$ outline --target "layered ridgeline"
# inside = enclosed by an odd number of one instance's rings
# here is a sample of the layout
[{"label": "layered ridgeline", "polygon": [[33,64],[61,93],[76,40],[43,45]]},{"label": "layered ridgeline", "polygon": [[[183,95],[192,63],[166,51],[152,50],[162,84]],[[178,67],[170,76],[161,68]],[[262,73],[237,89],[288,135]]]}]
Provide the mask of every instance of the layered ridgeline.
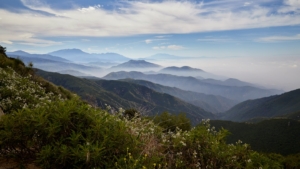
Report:
[{"label": "layered ridgeline", "polygon": [[1,111],[5,112],[0,117],[0,168],[58,168],[165,168],[176,168],[180,169],[187,168],[220,168],[226,166],[230,168],[284,168],[282,166],[295,167],[280,159],[285,158],[279,155],[269,157],[251,150],[249,145],[239,143],[227,145],[225,141],[226,131],[217,132],[209,126],[208,121],[203,121],[201,125],[189,131],[176,130],[172,132],[161,132],[165,129],[155,124],[150,119],[136,117],[129,120],[122,110],[114,115],[110,114],[106,111],[95,108],[82,101],[75,95],[36,76],[30,67],[26,67],[20,60],[8,58],[5,54],[5,48],[0,47],[0,92],[1,100],[7,100],[1,104]]},{"label": "layered ridgeline", "polygon": [[166,86],[175,87],[185,90],[197,92],[207,94],[217,95],[225,97],[234,100],[238,102],[244,101],[250,99],[254,99],[263,97],[273,95],[280,93],[280,91],[276,90],[267,89],[263,89],[251,86],[232,86],[216,84],[213,84],[194,77],[179,76],[167,74],[146,74],[139,72],[134,71],[130,72],[120,71],[122,72],[114,72],[107,75],[102,78],[110,80],[116,80],[129,78],[139,80],[144,80]]},{"label": "layered ridgeline", "polygon": [[54,56],[49,54],[32,54],[22,51],[16,51],[14,52],[8,52],[7,55],[11,57],[20,59],[26,64],[33,63],[36,69],[37,68],[42,69],[44,70],[53,72],[54,71],[60,71],[73,70],[86,72],[99,71],[103,70],[99,67],[98,67],[91,65],[87,65],[76,63],[72,61],[58,56]]},{"label": "layered ridgeline", "polygon": [[[251,119],[260,118],[270,118],[280,116],[284,116],[288,114],[297,112],[300,111],[300,89],[296,89],[298,90],[295,90],[278,95],[262,98],[253,100],[249,100],[241,103],[235,106],[223,114],[224,115],[222,119],[234,121],[246,121]],[[291,116],[297,117],[297,115],[293,115],[291,114]]]},{"label": "layered ridgeline", "polygon": [[166,93],[176,97],[186,102],[190,103],[194,105],[202,108],[207,111],[214,113],[219,113],[224,112],[228,110],[238,103],[237,102],[226,98],[221,96],[203,94],[201,93],[188,91],[179,89],[179,88],[165,86],[142,80],[124,79],[123,81],[134,83],[145,86],[158,92],[162,93]]},{"label": "layered ridgeline", "polygon": [[134,108],[144,112],[141,113],[148,115],[155,115],[167,111],[173,114],[178,114],[182,112],[186,113],[188,118],[195,124],[199,123],[201,119],[205,118],[214,119],[214,115],[212,113],[208,112],[197,106],[188,103],[168,94],[158,92],[142,85],[137,84],[124,81],[102,80],[91,80],[74,77],[73,76],[56,73],[47,72],[39,70],[37,74],[57,85],[62,86],[76,93],[80,96],[85,100],[96,106],[105,107],[105,104],[108,104],[114,108],[117,109],[121,107],[126,109],[129,108]]}]

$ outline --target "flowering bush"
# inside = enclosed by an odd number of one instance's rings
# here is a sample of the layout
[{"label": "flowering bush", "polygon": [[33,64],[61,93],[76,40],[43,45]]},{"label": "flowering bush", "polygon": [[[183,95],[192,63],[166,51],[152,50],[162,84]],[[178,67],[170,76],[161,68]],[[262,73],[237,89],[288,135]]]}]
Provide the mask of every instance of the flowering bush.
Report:
[{"label": "flowering bush", "polygon": [[23,108],[33,108],[42,106],[54,100],[63,100],[60,95],[54,95],[52,92],[46,93],[45,88],[41,87],[41,85],[36,82],[32,81],[30,76],[23,77],[10,68],[6,69],[0,68],[0,106],[5,113],[9,113],[13,111],[13,110],[17,110]]}]

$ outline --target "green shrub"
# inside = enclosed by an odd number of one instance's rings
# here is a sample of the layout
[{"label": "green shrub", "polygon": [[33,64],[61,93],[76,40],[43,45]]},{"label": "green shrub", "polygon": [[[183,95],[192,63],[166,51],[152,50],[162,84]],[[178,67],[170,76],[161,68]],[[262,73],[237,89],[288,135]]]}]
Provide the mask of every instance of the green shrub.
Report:
[{"label": "green shrub", "polygon": [[90,168],[94,167],[99,168],[111,167],[119,159],[127,154],[126,149],[129,147],[133,154],[136,152],[137,142],[132,135],[128,134],[126,124],[116,117],[109,114],[103,111],[95,109],[77,100],[71,100],[69,101],[60,101],[48,103],[47,105],[33,109],[23,109],[8,115],[2,116],[0,123],[0,145],[1,149],[0,154],[18,159],[18,161],[35,161],[43,168]]},{"label": "green shrub", "polygon": [[163,112],[162,114],[158,115],[153,118],[154,123],[155,123],[163,128],[165,132],[172,131],[170,132],[175,132],[177,128],[178,128],[184,131],[187,131],[191,129],[191,123],[189,119],[188,119],[184,113],[181,113],[177,115],[174,115],[167,112]]}]

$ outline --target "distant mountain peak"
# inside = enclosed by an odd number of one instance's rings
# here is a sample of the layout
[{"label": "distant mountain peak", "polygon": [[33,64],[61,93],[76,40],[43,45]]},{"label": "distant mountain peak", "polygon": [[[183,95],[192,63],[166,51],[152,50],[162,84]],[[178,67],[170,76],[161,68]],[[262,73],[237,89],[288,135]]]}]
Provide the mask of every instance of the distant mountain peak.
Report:
[{"label": "distant mountain peak", "polygon": [[81,53],[88,54],[80,49],[74,48],[72,49],[64,49],[58,50],[50,53],[48,54],[59,53],[74,53],[83,54]]},{"label": "distant mountain peak", "polygon": [[129,60],[129,61],[118,65],[113,67],[114,68],[119,68],[117,67],[122,68],[120,67],[127,68],[155,68],[160,67],[162,66],[149,62],[148,62],[144,60]]},{"label": "distant mountain peak", "polygon": [[161,70],[164,71],[196,71],[203,72],[203,70],[196,68],[194,68],[187,66],[178,67],[174,66],[170,66],[172,67],[167,67]]},{"label": "distant mountain peak", "polygon": [[21,50],[19,50],[12,52],[7,52],[13,54],[27,55],[30,54],[26,52]]}]

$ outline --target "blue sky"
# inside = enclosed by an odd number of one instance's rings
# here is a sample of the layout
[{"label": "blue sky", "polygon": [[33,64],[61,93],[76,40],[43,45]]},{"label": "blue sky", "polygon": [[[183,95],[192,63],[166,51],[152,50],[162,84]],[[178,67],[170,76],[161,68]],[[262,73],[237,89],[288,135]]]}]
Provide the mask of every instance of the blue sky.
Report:
[{"label": "blue sky", "polygon": [[[183,1],[175,0],[143,0],[137,1],[129,0],[20,0],[0,0],[0,44],[7,47],[8,51],[22,50],[33,53],[46,53],[60,49],[73,48],[78,48],[90,53],[96,53],[115,52],[131,58],[142,58],[158,53],[166,53],[181,56],[212,58],[211,62],[200,62],[198,67],[205,68],[211,71],[215,70],[214,66],[222,67],[219,71],[241,78],[244,74],[237,74],[238,67],[243,67],[251,62],[262,66],[255,68],[262,71],[270,70],[269,73],[277,70],[283,77],[285,73],[294,74],[289,76],[288,82],[294,84],[287,89],[293,89],[300,85],[300,81],[294,81],[295,75],[300,73],[300,0],[294,0],[187,0]],[[252,72],[253,76],[257,76],[257,70],[246,70]],[[271,75],[266,72],[262,79]],[[230,72],[223,71],[233,67]],[[217,65],[215,58],[220,58]],[[239,63],[235,60],[245,60]],[[281,66],[285,67],[283,72]]]}]

